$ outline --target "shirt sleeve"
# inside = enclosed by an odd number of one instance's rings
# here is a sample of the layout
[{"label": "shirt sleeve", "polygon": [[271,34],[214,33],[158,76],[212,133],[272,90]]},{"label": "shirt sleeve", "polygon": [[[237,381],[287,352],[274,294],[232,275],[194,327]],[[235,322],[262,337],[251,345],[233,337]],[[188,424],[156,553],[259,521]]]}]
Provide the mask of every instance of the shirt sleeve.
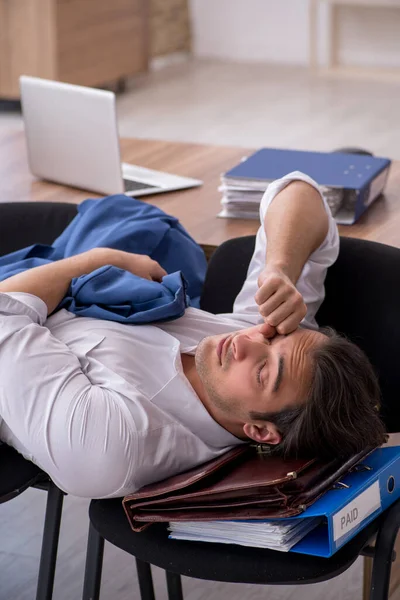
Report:
[{"label": "shirt sleeve", "polygon": [[75,495],[91,497],[104,497],[123,487],[128,472],[127,465],[132,463],[133,439],[134,432],[128,425],[118,394],[105,386],[94,385],[83,371],[78,358],[65,344],[52,335],[45,325],[48,309],[42,300],[30,294],[18,293],[0,293],[0,433],[7,432],[2,438],[45,470],[60,488]]},{"label": "shirt sleeve", "polygon": [[324,282],[328,267],[332,265],[337,258],[339,250],[339,236],[336,223],[326,202],[322,195],[318,185],[312,178],[300,172],[296,171],[270,184],[264,195],[260,205],[260,220],[261,224],[256,237],[255,251],[250,262],[246,280],[234,303],[233,316],[236,320],[241,320],[249,326],[258,324],[263,322],[254,298],[258,288],[257,279],[265,264],[265,258],[267,246],[267,240],[264,225],[264,219],[269,206],[279,192],[283,190],[292,181],[299,180],[309,183],[319,192],[329,219],[328,232],[323,242],[309,257],[297,282],[296,286],[302,295],[307,308],[307,313],[301,324],[306,327],[316,329],[317,325],[315,316],[324,298]]},{"label": "shirt sleeve", "polygon": [[2,326],[8,328],[13,329],[13,325],[10,319],[4,320],[3,317],[13,317],[15,322],[22,320],[17,317],[23,317],[24,322],[29,322],[43,325],[47,318],[47,307],[43,300],[38,297],[31,294],[19,292],[15,292],[11,293],[0,293],[0,317],[2,320]]}]

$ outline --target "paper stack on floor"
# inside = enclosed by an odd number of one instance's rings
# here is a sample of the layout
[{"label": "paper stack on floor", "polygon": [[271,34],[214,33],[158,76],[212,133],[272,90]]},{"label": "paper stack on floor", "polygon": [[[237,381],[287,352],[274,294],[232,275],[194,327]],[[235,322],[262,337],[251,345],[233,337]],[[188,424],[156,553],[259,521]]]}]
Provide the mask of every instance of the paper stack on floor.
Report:
[{"label": "paper stack on floor", "polygon": [[387,159],[369,156],[338,153],[327,153],[269,149],[265,148],[244,159],[240,164],[221,176],[222,209],[218,216],[232,218],[259,219],[259,209],[261,200],[270,182],[280,178],[293,171],[300,171],[312,177],[319,185],[336,221],[343,224],[350,224],[356,221],[366,209],[383,192],[391,162]]},{"label": "paper stack on floor", "polygon": [[271,549],[286,552],[288,551],[312,530],[318,526],[323,519],[318,517],[293,520],[241,521],[169,522],[170,539],[173,539],[231,544]]}]

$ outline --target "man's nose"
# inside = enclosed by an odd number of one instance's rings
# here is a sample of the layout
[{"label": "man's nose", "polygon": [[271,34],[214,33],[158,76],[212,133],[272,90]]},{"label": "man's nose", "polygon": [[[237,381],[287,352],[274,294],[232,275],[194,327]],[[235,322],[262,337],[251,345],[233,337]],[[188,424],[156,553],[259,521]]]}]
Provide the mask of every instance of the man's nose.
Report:
[{"label": "man's nose", "polygon": [[246,334],[237,334],[232,341],[232,347],[234,359],[237,361],[241,361],[247,356],[248,352],[248,347],[251,342],[249,338]]},{"label": "man's nose", "polygon": [[242,360],[248,356],[254,349],[255,341],[252,336],[245,333],[242,333],[235,336],[232,341],[232,346],[234,359],[238,361]]},{"label": "man's nose", "polygon": [[270,340],[258,332],[252,332],[250,333],[240,333],[235,336],[232,340],[232,347],[234,359],[239,361],[242,360],[251,354],[255,352],[260,348],[260,344],[270,345]]}]

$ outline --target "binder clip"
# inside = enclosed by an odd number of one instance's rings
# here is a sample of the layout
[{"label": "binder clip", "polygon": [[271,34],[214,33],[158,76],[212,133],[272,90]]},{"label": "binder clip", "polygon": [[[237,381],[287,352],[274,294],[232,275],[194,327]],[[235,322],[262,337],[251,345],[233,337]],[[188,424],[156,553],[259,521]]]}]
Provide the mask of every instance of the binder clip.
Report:
[{"label": "binder clip", "polygon": [[337,481],[332,487],[332,489],[349,489],[351,486],[340,481]]},{"label": "binder clip", "polygon": [[349,471],[352,472],[359,472],[372,471],[373,469],[373,468],[367,465],[363,464],[358,464],[360,465],[356,465]]}]

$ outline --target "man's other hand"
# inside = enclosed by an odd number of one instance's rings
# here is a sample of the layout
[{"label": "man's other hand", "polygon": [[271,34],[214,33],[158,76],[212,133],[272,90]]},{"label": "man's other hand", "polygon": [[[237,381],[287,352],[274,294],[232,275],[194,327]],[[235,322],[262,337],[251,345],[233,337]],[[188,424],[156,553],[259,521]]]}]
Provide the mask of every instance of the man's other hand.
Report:
[{"label": "man's other hand", "polygon": [[91,253],[104,264],[109,264],[120,268],[130,272],[133,274],[148,280],[151,280],[160,282],[167,273],[160,265],[158,262],[145,255],[136,254],[114,249],[104,248],[97,248],[89,251]]},{"label": "man's other hand", "polygon": [[268,324],[276,328],[278,334],[288,334],[295,330],[306,315],[307,309],[302,296],[288,276],[279,268],[266,266],[261,273],[258,279],[258,283],[259,289],[255,296],[255,300],[259,307],[260,313]]},{"label": "man's other hand", "polygon": [[125,265],[124,269],[134,274],[145,279],[151,280],[159,282],[161,281],[163,277],[167,275],[167,272],[161,267],[159,263],[148,256],[124,252],[125,256],[124,259]]}]

